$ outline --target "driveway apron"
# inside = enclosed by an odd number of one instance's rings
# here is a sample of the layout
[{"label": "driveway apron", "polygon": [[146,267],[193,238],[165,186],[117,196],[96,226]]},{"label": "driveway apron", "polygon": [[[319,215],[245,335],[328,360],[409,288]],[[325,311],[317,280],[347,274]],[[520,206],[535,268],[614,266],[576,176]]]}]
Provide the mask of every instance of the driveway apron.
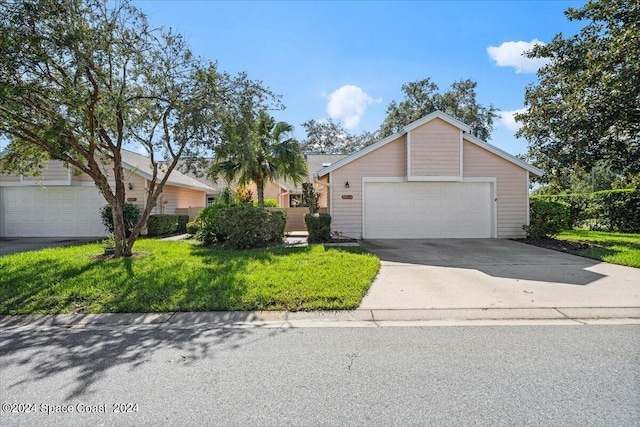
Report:
[{"label": "driveway apron", "polygon": [[640,313],[640,269],[610,264],[524,244],[516,241],[499,239],[417,239],[413,240],[365,240],[362,245],[381,259],[381,269],[359,309],[443,309],[466,308],[548,308],[571,307],[637,307]]}]

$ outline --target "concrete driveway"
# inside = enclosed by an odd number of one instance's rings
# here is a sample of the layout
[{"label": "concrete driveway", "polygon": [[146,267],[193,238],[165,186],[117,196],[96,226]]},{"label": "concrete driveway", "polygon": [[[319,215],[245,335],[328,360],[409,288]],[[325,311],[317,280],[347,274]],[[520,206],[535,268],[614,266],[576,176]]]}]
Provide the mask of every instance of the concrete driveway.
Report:
[{"label": "concrete driveway", "polygon": [[51,247],[75,245],[84,243],[93,242],[104,239],[104,237],[30,237],[24,238],[0,238],[0,256],[29,251],[38,250]]},{"label": "concrete driveway", "polygon": [[640,309],[640,269],[604,263],[508,240],[494,239],[431,239],[427,240],[366,240],[362,245],[381,259],[381,269],[359,309],[440,309],[463,308],[536,308],[579,307],[627,307]]}]

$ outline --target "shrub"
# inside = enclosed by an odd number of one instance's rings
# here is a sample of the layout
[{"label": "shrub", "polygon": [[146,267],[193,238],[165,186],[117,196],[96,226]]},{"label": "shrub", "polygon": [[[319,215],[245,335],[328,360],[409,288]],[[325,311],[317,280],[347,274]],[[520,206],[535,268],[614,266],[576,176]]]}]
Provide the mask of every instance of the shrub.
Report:
[{"label": "shrub", "polygon": [[186,232],[192,235],[195,235],[198,231],[200,228],[199,223],[196,221],[191,221],[186,224]]},{"label": "shrub", "polygon": [[[265,198],[264,201],[264,207],[267,208],[275,208],[279,207],[279,204],[277,200],[273,198]],[[258,201],[257,199],[253,201],[253,206],[256,207],[258,206]]]},{"label": "shrub", "polygon": [[187,231],[187,224],[189,221],[189,216],[187,215],[176,215],[177,217],[177,230],[175,230],[179,233],[186,233]]},{"label": "shrub", "polygon": [[592,198],[592,215],[598,224],[610,231],[632,233],[636,233],[640,232],[640,192],[633,190],[613,190],[593,193]]},{"label": "shrub", "polygon": [[531,196],[530,200],[532,201],[537,200],[538,201],[562,203],[569,207],[568,227],[572,228],[583,225],[589,219],[590,213],[590,203],[591,195],[589,194],[575,193],[577,194],[553,195],[541,195]]},{"label": "shrub", "polygon": [[156,214],[158,215],[150,215],[147,222],[147,234],[150,236],[156,236],[170,234],[178,232],[186,232],[186,225],[188,221],[188,215]]},{"label": "shrub", "polygon": [[308,243],[317,243],[329,241],[331,238],[331,231],[330,227],[331,223],[331,218],[330,214],[318,213],[313,214],[309,213],[304,216],[305,225],[308,231]]},{"label": "shrub", "polygon": [[527,232],[528,238],[537,239],[555,235],[564,229],[568,228],[569,214],[570,211],[568,206],[562,203],[554,202],[548,202],[537,200],[530,200],[530,226],[522,226]]},{"label": "shrub", "polygon": [[286,224],[286,217],[280,213],[272,212],[249,205],[243,204],[228,206],[211,206],[204,209],[199,213],[197,220],[201,221],[202,226],[195,236],[206,245],[216,243],[234,249],[248,249],[268,246],[269,243],[280,242],[284,234],[284,228]]},{"label": "shrub", "polygon": [[236,186],[235,191],[237,193],[238,197],[238,202],[241,203],[252,203],[253,199],[253,193],[250,189],[246,188],[248,187]]},{"label": "shrub", "polygon": [[593,229],[601,229],[610,231],[631,232],[640,232],[640,191],[632,189],[624,190],[609,190],[586,194],[549,195],[531,196],[530,201],[560,202],[568,205],[570,210],[568,228],[585,225],[589,225]]},{"label": "shrub", "polygon": [[220,192],[214,199],[214,205],[230,206],[235,204],[239,202],[239,197],[238,193],[229,187],[224,187]]},{"label": "shrub", "polygon": [[319,209],[319,193],[316,192],[313,186],[313,184],[309,183],[302,183],[303,193],[303,198],[304,202],[309,208],[310,213],[313,214],[318,213]]},{"label": "shrub", "polygon": [[274,210],[270,212],[272,213],[271,214],[275,216],[279,216],[282,224],[281,230],[281,236],[284,236],[286,228],[287,218],[287,212],[283,210]]},{"label": "shrub", "polygon": [[[125,203],[123,211],[124,211],[124,217],[126,232],[126,236],[129,237],[132,230],[139,221],[141,216],[139,207],[130,203]],[[102,223],[109,234],[114,234],[114,226],[113,222],[112,209],[111,205],[106,205],[100,210]]]}]

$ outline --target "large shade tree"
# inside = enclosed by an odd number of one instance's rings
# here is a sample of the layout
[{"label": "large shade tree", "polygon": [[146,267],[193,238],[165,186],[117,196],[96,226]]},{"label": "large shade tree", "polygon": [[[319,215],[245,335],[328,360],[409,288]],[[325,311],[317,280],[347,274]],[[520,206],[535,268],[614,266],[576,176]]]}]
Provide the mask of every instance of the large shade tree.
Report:
[{"label": "large shade tree", "polygon": [[292,135],[293,127],[285,122],[278,122],[264,109],[260,110],[257,117],[253,117],[253,108],[240,109],[241,115],[229,115],[224,122],[223,129],[224,141],[216,147],[215,158],[208,175],[214,179],[221,177],[230,182],[237,179],[239,185],[245,186],[255,182],[259,209],[264,209],[264,188],[267,183],[282,180],[288,180],[296,184],[302,182],[307,176],[307,166],[299,144]]},{"label": "large shade tree", "polygon": [[[112,208],[117,256],[131,256],[134,242],[142,230],[168,178],[180,159],[197,159],[204,146],[209,148],[219,142],[220,112],[237,102],[239,97],[262,101],[270,97],[270,93],[244,75],[234,77],[218,72],[215,64],[204,62],[192,54],[181,36],[170,31],[150,28],[143,14],[126,0],[107,2],[100,0],[25,0],[0,3],[0,136],[10,141],[0,164],[5,172],[34,174],[45,160],[59,160],[92,178],[98,190]],[[125,199],[125,184],[121,150],[134,142],[148,153],[152,174],[146,189],[148,193],[141,217],[127,239],[123,214]]]},{"label": "large shade tree", "polygon": [[529,157],[534,164],[546,170],[548,183],[565,189],[575,172],[590,175],[593,168],[607,168],[624,178],[640,173],[640,3],[636,0],[601,0],[590,1],[578,9],[570,8],[564,13],[570,21],[585,21],[585,25],[577,34],[566,37],[560,32],[548,45],[536,45],[527,55],[532,58],[548,58],[549,63],[538,71],[538,82],[527,87],[525,95],[526,112],[516,116],[516,120],[523,124],[517,135],[529,140]]},{"label": "large shade tree", "polygon": [[477,83],[469,79],[454,81],[446,92],[440,93],[438,86],[428,78],[422,80],[405,84],[401,87],[406,99],[400,102],[392,101],[387,108],[386,117],[379,130],[379,136],[383,138],[398,132],[408,124],[438,110],[450,115],[470,126],[473,135],[483,140],[488,140],[493,129],[493,122],[497,115],[497,109],[491,104],[485,107],[476,101],[476,91]]},{"label": "large shade tree", "polygon": [[302,148],[305,153],[314,154],[350,154],[376,142],[376,134],[366,131],[359,134],[351,134],[338,122],[331,119],[323,120],[315,120],[311,119],[301,124],[304,128],[306,132],[306,139],[301,142]]}]

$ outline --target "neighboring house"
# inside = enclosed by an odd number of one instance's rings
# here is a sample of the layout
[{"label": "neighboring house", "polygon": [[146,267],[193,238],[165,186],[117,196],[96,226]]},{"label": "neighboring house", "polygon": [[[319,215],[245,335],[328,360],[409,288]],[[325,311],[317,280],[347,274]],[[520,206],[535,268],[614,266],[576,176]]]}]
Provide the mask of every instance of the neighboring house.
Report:
[{"label": "neighboring house", "polygon": [[[61,161],[49,161],[44,166],[41,176],[37,177],[14,175],[0,175],[0,237],[56,237],[105,236],[106,232],[100,218],[100,209],[107,203],[89,176],[71,167],[65,167]],[[152,214],[165,214],[183,213],[190,208],[199,208],[206,205],[207,194],[213,191],[212,187],[174,170],[167,181]],[[143,207],[146,201],[147,193],[145,189],[152,175],[152,169],[148,158],[130,151],[123,150],[122,155],[125,178],[126,198],[128,202]],[[105,170],[109,170],[110,166],[106,165]],[[159,172],[160,178],[164,174]]]},{"label": "neighboring house", "polygon": [[322,181],[329,191],[329,212],[332,217],[332,229],[349,237],[370,239],[379,238],[514,238],[525,237],[524,225],[529,223],[529,183],[531,175],[541,176],[542,171],[499,149],[469,134],[470,127],[443,112],[435,112],[404,127],[401,131],[334,163],[317,173],[317,180]]},{"label": "neighboring house", "polygon": [[[278,181],[266,183],[264,190],[265,198],[271,198],[277,200],[279,207],[285,208],[303,207],[302,188],[301,184],[294,185],[291,181]],[[215,197],[224,187],[229,186],[233,188],[237,187],[237,182],[227,183],[223,178],[219,178],[216,183],[207,177],[206,169],[206,165],[210,165],[213,159],[205,159],[204,164],[205,166],[193,167],[188,171],[184,170],[184,173],[211,188],[210,192],[207,194],[208,204],[212,203]],[[314,178],[320,170],[346,157],[346,155],[336,155],[326,154],[322,155],[310,154],[306,154],[305,158],[308,168],[308,174],[306,182],[314,182]],[[325,186],[317,183],[315,185],[316,189],[320,194],[320,206],[327,207],[327,199]],[[252,191],[255,200],[257,193],[255,184],[251,184],[247,187]]]}]

